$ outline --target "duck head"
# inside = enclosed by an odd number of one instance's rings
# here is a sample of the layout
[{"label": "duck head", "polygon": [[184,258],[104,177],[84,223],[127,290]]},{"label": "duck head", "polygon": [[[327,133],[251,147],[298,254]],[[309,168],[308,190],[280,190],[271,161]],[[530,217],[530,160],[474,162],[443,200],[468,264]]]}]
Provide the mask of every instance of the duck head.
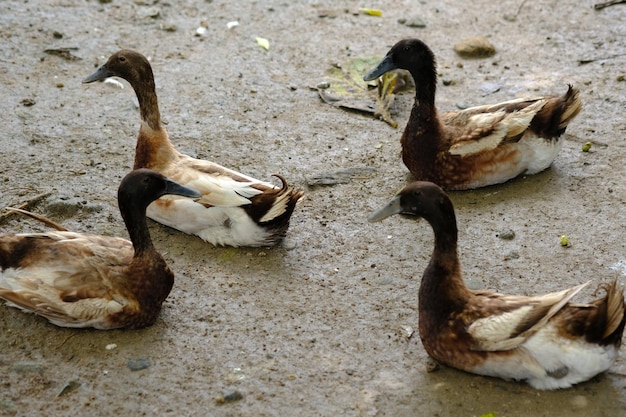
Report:
[{"label": "duck head", "polygon": [[440,222],[454,221],[454,213],[451,201],[442,189],[434,183],[417,181],[410,184],[404,188],[385,206],[371,214],[368,219],[369,222],[377,222],[396,214],[406,214],[423,218],[432,224]]},{"label": "duck head", "polygon": [[420,78],[415,76],[424,72],[433,72],[435,69],[435,58],[433,53],[429,47],[419,39],[412,38],[402,40],[395,44],[389,51],[381,62],[374,68],[364,75],[364,81],[371,81],[394,69],[404,69],[409,71],[416,80]]},{"label": "duck head", "polygon": [[153,75],[151,67],[146,57],[135,51],[127,49],[123,49],[111,55],[107,62],[83,80],[82,83],[90,83],[96,81],[101,81],[107,78],[115,76],[125,79],[134,87],[136,82],[140,80],[148,80],[153,79]]}]

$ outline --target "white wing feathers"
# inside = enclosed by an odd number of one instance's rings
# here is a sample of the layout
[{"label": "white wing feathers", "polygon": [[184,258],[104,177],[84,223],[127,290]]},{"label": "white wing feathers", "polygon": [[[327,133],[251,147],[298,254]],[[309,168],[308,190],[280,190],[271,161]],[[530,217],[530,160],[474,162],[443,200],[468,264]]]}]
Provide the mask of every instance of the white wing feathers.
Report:
[{"label": "white wing feathers", "polygon": [[[494,149],[497,147],[507,138],[518,136],[526,130],[530,124],[533,118],[543,107],[547,101],[540,100],[518,111],[508,112],[504,109],[496,111],[490,106],[484,106],[484,111],[480,112],[483,107],[470,108],[462,112],[476,113],[469,117],[465,128],[457,143],[453,144],[448,151],[452,154],[464,156],[478,153]],[[460,119],[465,119],[467,116],[458,115]],[[488,135],[484,135],[486,131],[491,131]]]},{"label": "white wing feathers", "polygon": [[[476,343],[473,349],[487,351],[511,350],[519,346],[548,323],[548,321],[580,291],[591,282],[590,281],[564,291],[552,293],[537,297],[528,297],[528,301],[515,310],[496,315],[489,316],[475,321],[468,327],[468,333],[472,336]],[[532,320],[530,327],[520,333],[517,330],[530,320]],[[545,310],[540,318],[536,317],[537,313]]]}]

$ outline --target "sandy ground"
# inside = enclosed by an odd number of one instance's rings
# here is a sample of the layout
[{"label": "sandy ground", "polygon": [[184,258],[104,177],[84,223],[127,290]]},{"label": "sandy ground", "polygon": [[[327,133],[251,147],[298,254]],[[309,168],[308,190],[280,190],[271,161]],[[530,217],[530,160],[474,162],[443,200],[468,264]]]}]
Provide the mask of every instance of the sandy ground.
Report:
[{"label": "sandy ground", "polygon": [[[266,180],[276,171],[307,191],[307,199],[297,208],[286,242],[275,248],[246,249],[218,248],[153,222],[149,225],[156,245],[176,273],[176,283],[155,326],[141,331],[62,330],[37,317],[0,304],[0,415],[319,416],[509,416],[626,416],[626,359],[621,356],[608,373],[568,390],[541,393],[523,384],[469,375],[445,367],[427,373],[429,361],[417,334],[407,338],[407,328],[417,329],[417,287],[433,246],[429,225],[396,217],[379,224],[367,224],[366,215],[386,202],[409,179],[399,157],[399,131],[366,115],[343,111],[323,103],[309,87],[322,79],[326,69],[351,57],[382,55],[401,37],[420,36],[438,55],[441,79],[453,82],[438,87],[438,106],[443,110],[495,102],[526,95],[562,94],[570,83],[580,88],[585,108],[568,129],[564,149],[547,172],[486,189],[452,194],[459,222],[461,256],[468,285],[510,293],[533,294],[558,290],[586,281],[625,280],[626,188],[624,184],[626,5],[595,11],[590,0],[557,0],[344,2],[324,1],[163,1],[5,0],[0,3],[0,207],[19,204],[46,193],[33,208],[74,230],[126,237],[115,199],[118,182],[131,169],[139,116],[131,89],[79,82],[121,47],[135,48],[152,59],[162,113],[177,148]],[[489,59],[461,60],[451,49],[457,41],[473,35],[487,35],[499,52]],[[348,169],[358,172],[347,184],[308,188],[311,178]],[[13,216],[2,220],[1,231],[47,230],[39,223]],[[393,111],[402,129],[408,118],[412,95],[398,96]],[[427,27],[413,28],[398,23],[398,19],[420,17]],[[358,7],[382,8],[382,18],[358,14]],[[73,60],[44,51],[69,47]],[[269,52],[255,44],[257,35],[270,41]],[[560,235],[570,236],[570,248],[559,246]],[[511,241],[498,237],[509,229],[516,233]],[[228,31],[226,24],[236,19],[241,25]],[[594,143],[589,153],[580,150],[587,141]],[[593,297],[591,286],[577,300]],[[194,35],[204,21],[206,36]]]}]

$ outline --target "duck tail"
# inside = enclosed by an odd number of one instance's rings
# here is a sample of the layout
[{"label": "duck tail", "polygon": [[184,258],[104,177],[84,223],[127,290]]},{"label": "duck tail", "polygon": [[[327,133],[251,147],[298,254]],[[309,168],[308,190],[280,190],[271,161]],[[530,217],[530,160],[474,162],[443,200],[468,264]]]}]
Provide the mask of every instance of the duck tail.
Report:
[{"label": "duck tail", "polygon": [[565,95],[561,97],[562,106],[563,110],[561,116],[560,115],[559,129],[565,130],[565,129],[572,119],[581,111],[582,107],[579,90],[575,88],[570,84],[568,84],[568,90]]},{"label": "duck tail", "polygon": [[285,217],[289,218],[291,215],[296,205],[303,197],[303,191],[289,186],[285,178],[278,174],[272,174],[280,180],[282,184],[281,189],[277,191],[274,195],[271,207],[263,216],[259,221],[262,222],[270,222],[275,219]]},{"label": "duck tail", "polygon": [[602,284],[599,288],[603,288],[606,292],[605,300],[606,304],[606,324],[603,336],[603,341],[608,344],[615,344],[620,347],[626,319],[625,312],[626,308],[624,299],[623,288],[618,288],[617,280],[615,280],[611,283]]},{"label": "duck tail", "polygon": [[562,96],[557,96],[547,97],[543,99],[544,103],[543,107],[537,112],[530,125],[530,129],[539,136],[547,139],[558,138],[565,132],[566,128],[576,115],[581,111],[582,107],[579,91],[571,85],[568,85],[568,91]]}]

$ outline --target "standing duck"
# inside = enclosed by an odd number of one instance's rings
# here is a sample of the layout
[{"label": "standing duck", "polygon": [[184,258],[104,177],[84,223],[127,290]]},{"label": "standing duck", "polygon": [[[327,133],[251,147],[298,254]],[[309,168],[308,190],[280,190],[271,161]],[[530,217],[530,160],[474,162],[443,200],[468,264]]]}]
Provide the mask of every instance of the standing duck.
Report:
[{"label": "standing duck", "polygon": [[197,201],[175,197],[160,198],[148,207],[147,216],[154,220],[189,234],[194,234],[215,245],[246,246],[268,246],[276,244],[285,236],[294,208],[303,195],[302,190],[289,187],[282,176],[276,175],[282,183],[281,188],[223,167],[212,162],[196,159],[180,153],[174,147],[161,121],[152,68],[147,59],[140,53],[130,50],[121,50],[111,56],[104,65],[84,79],[85,84],[115,76],[128,80],[135,92],[139,103],[141,119],[135,154],[134,168],[149,168],[159,172],[165,176],[202,192],[202,198]]},{"label": "standing duck", "polygon": [[587,283],[562,291],[540,296],[517,296],[500,294],[484,290],[473,291],[464,286],[457,250],[457,228],[455,214],[451,201],[441,188],[431,182],[414,182],[406,187],[386,206],[370,216],[369,221],[376,222],[395,214],[404,213],[424,218],[432,226],[434,233],[434,250],[422,278],[419,290],[419,332],[424,348],[432,358],[449,366],[472,373],[509,379],[524,380],[537,389],[552,389],[565,388],[588,379],[610,368],[618,353],[625,323],[623,290],[618,289],[616,282],[602,285],[606,293],[604,297],[582,305],[569,302]]},{"label": "standing duck", "polygon": [[62,231],[0,235],[0,297],[7,301],[8,305],[43,316],[55,325],[74,328],[91,327],[99,329],[130,328],[141,328],[154,324],[163,302],[169,294],[174,282],[174,275],[152,243],[146,221],[146,208],[152,201],[166,194],[170,194],[199,199],[200,193],[174,182],[151,170],[140,169],[132,172],[123,179],[118,191],[119,208],[129,233],[131,241],[121,238]]},{"label": "standing duck", "polygon": [[363,77],[365,81],[373,80],[390,70],[398,68],[409,70],[416,84],[415,102],[401,140],[403,161],[416,180],[434,182],[445,189],[454,190],[472,189],[505,182],[522,174],[535,174],[549,167],[563,145],[562,136],[568,124],[582,110],[578,90],[570,86],[563,96],[513,100],[491,105],[474,107],[459,111],[438,114],[435,104],[435,94],[437,81],[436,64],[434,54],[426,44],[417,39],[405,39],[395,44],[380,63]]}]

